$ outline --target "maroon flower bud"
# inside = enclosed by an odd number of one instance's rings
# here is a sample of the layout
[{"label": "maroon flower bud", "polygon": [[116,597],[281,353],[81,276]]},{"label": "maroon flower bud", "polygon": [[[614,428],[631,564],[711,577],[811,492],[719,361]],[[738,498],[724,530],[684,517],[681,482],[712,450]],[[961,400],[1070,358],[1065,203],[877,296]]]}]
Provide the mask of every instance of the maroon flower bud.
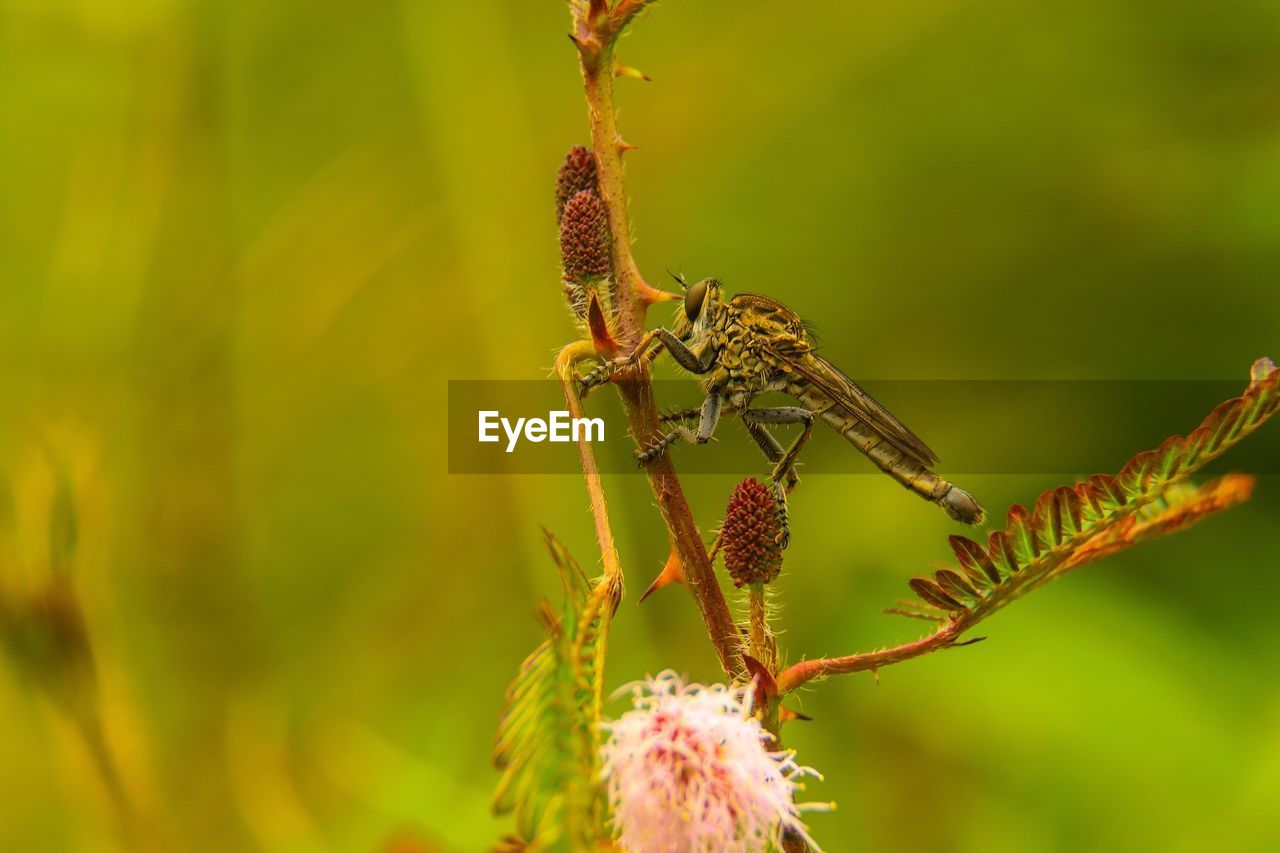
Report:
[{"label": "maroon flower bud", "polygon": [[721,546],[724,553],[725,564],[736,586],[771,582],[779,573],[782,561],[782,552],[779,540],[781,526],[777,503],[769,488],[753,478],[748,478],[736,486],[729,502],[721,535]]},{"label": "maroon flower bud", "polygon": [[611,271],[610,238],[606,212],[598,195],[592,190],[582,190],[566,203],[560,225],[560,239],[565,290],[570,306],[580,318],[584,316],[587,303],[587,284],[607,278]]},{"label": "maroon flower bud", "polygon": [[556,206],[557,222],[562,218],[565,207],[571,199],[584,190],[598,191],[596,163],[593,153],[586,147],[579,145],[570,149],[559,169],[556,186]]}]

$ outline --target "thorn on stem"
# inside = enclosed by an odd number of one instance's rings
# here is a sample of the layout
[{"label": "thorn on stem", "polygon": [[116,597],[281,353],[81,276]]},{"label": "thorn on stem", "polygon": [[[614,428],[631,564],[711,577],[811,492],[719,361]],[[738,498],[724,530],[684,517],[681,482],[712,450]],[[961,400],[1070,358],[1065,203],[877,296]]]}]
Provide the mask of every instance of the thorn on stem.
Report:
[{"label": "thorn on stem", "polygon": [[615,138],[616,147],[621,154],[631,150],[638,150],[638,146],[630,144],[620,137]]},{"label": "thorn on stem", "polygon": [[598,51],[598,44],[593,37],[584,38],[569,32],[568,37],[577,49],[584,63],[588,64],[593,63]]},{"label": "thorn on stem", "polygon": [[603,311],[596,295],[592,293],[587,313],[588,325],[596,351],[601,355],[612,356],[616,354],[620,347],[610,331]]},{"label": "thorn on stem", "polygon": [[657,577],[640,597],[637,603],[641,603],[659,589],[673,583],[684,584],[683,566],[676,551],[672,548],[667,562]]},{"label": "thorn on stem", "polygon": [[805,721],[812,721],[812,717],[785,707],[780,709],[779,714],[779,720],[783,723],[794,720]]},{"label": "thorn on stem", "polygon": [[646,283],[641,282],[637,289],[637,297],[647,306],[661,302],[677,300],[683,298],[678,294],[654,288]]},{"label": "thorn on stem", "polygon": [[629,77],[640,80],[644,82],[651,82],[651,77],[639,70],[615,61],[613,68],[614,77]]},{"label": "thorn on stem", "polygon": [[778,687],[776,681],[765,665],[750,655],[743,654],[742,658],[745,666],[754,683],[754,698],[753,707],[758,708],[764,707],[767,700],[778,696]]}]

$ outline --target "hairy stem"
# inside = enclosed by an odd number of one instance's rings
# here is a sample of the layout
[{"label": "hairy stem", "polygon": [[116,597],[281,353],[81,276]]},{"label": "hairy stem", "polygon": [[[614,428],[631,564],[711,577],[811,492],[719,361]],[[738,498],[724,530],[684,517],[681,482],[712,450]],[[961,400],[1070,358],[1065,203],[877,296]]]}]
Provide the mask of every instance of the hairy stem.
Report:
[{"label": "hairy stem", "polygon": [[750,626],[749,643],[749,654],[756,660],[766,664],[769,657],[767,643],[768,632],[765,595],[763,584],[756,583],[749,585],[749,622]]},{"label": "hairy stem", "polygon": [[883,650],[840,657],[806,660],[793,665],[781,673],[777,680],[779,693],[784,694],[813,679],[828,675],[874,670],[884,666],[901,662],[955,645],[961,634],[970,627],[972,620],[960,618],[934,633],[914,642]]},{"label": "hairy stem", "polygon": [[[727,675],[736,679],[745,672],[741,658],[738,629],[721,590],[708,554],[669,455],[665,452],[646,465],[646,472],[657,503],[682,566],[684,583],[701,612],[711,640]],[[658,412],[653,403],[652,388],[646,368],[640,367],[638,377],[617,382],[634,437],[642,446],[653,443],[661,434]]]},{"label": "hairy stem", "polygon": [[[640,276],[631,253],[631,236],[623,177],[621,154],[624,147],[618,132],[613,97],[613,53],[616,39],[633,17],[647,5],[647,0],[621,0],[609,14],[575,7],[573,40],[578,48],[601,196],[608,214],[611,235],[612,271],[619,302],[616,335],[625,353],[633,350],[643,334],[645,313],[653,293]],[[685,583],[701,612],[725,673],[735,678],[743,673],[737,630],[671,460],[665,452],[646,466],[648,479],[684,571]],[[660,435],[660,424],[647,368],[640,364],[617,384],[634,438],[644,446]]]},{"label": "hairy stem", "polygon": [[582,19],[576,25],[575,42],[578,46],[600,191],[609,219],[614,283],[619,295],[617,336],[623,348],[629,352],[637,344],[643,332],[646,305],[640,298],[642,282],[630,251],[631,235],[622,171],[622,142],[618,129],[613,97],[613,49],[618,33],[612,30],[612,21],[606,17],[597,17],[590,20]]},{"label": "hairy stem", "polygon": [[[600,719],[603,706],[604,670],[612,618],[624,586],[624,579],[610,524],[599,467],[591,444],[584,435],[576,442],[591,504],[591,511],[602,558],[603,574],[592,591],[588,614],[579,629],[584,633],[577,640],[580,647],[585,641],[585,632],[597,616],[600,621],[593,660],[594,666],[593,676],[588,685],[591,691],[594,719]],[[582,403],[577,391],[574,369],[575,363],[594,356],[594,347],[590,341],[582,340],[562,348],[554,364],[572,418],[583,417]]]},{"label": "hairy stem", "polygon": [[[616,578],[618,583],[622,583],[622,573],[607,510],[601,476],[592,445],[584,435],[576,442],[589,496],[592,515],[605,573],[605,579]],[[576,341],[563,348],[557,357],[555,367],[571,417],[576,418],[584,417],[582,403],[577,391],[575,380],[574,365],[581,361],[596,356],[591,341]]]}]

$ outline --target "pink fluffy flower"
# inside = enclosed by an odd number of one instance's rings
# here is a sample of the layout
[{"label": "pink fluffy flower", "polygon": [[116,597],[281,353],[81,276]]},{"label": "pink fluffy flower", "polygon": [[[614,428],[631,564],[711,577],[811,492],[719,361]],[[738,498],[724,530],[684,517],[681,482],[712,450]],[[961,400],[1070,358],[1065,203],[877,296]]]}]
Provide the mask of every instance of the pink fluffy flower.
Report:
[{"label": "pink fluffy flower", "polygon": [[768,751],[769,736],[751,712],[751,687],[685,685],[676,673],[669,671],[629,686],[636,707],[614,722],[602,724],[609,736],[602,748],[602,775],[607,784],[614,828],[620,845],[631,853],[658,851],[759,851],[779,842],[785,830],[797,832],[817,851],[799,815],[802,808],[793,801],[800,776],[819,774],[794,762],[793,753]]}]

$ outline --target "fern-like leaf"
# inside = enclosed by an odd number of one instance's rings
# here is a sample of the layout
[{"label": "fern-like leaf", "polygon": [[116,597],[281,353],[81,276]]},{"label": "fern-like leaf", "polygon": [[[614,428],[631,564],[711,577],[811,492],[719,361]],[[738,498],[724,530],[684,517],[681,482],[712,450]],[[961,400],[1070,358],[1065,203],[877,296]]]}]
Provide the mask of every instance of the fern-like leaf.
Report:
[{"label": "fern-like leaf", "polygon": [[1114,476],[1099,473],[1074,486],[1063,486],[1043,492],[1030,510],[1015,504],[1007,513],[1003,529],[991,532],[985,545],[958,535],[949,539],[958,565],[908,582],[922,603],[904,602],[890,612],[970,626],[1022,595],[1075,568],[1130,547],[1139,542],[1170,533],[1248,498],[1254,480],[1242,475],[1231,475],[1199,487],[1189,484],[1186,479],[1255,430],[1280,409],[1280,369],[1264,358],[1254,365],[1248,389],[1240,396],[1220,404],[1190,435],[1171,437],[1155,449],[1137,454]]},{"label": "fern-like leaf", "polygon": [[545,850],[562,842],[575,850],[594,841],[600,821],[593,789],[596,777],[597,728],[602,690],[604,640],[622,591],[618,583],[604,580],[593,585],[563,545],[551,533],[544,531],[544,540],[560,575],[565,602],[561,614],[544,601],[538,613],[547,636],[522,664],[508,692],[495,743],[494,764],[503,772],[492,802],[497,814],[514,813],[517,835],[507,841]]}]

